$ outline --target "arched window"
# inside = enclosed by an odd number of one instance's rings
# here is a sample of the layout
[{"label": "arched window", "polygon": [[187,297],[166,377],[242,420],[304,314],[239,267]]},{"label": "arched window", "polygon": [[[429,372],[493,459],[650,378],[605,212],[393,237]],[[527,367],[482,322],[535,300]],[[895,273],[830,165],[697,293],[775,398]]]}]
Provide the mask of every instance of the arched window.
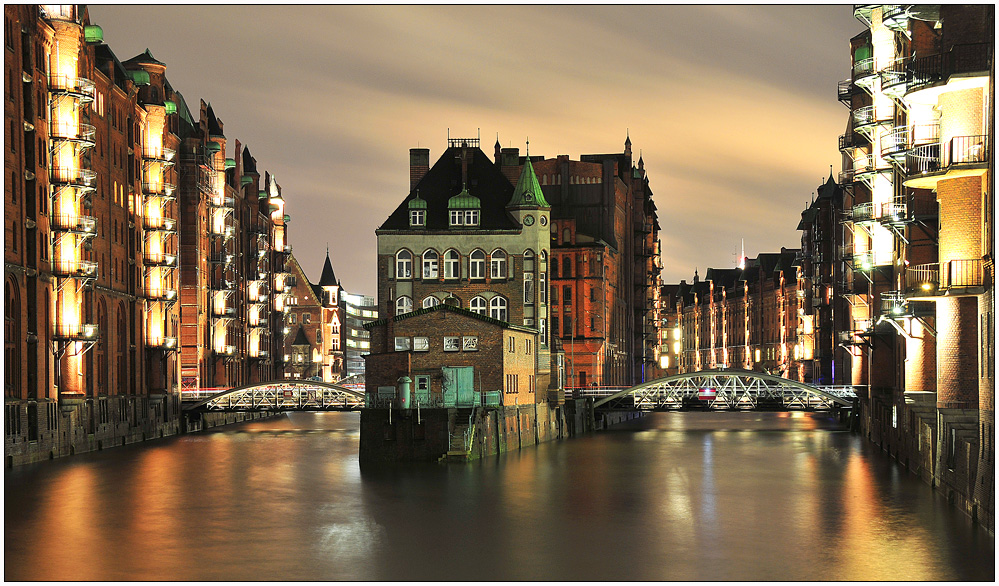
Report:
[{"label": "arched window", "polygon": [[396,304],[396,315],[399,315],[411,312],[413,309],[413,302],[411,297],[406,296],[402,296],[397,299]]},{"label": "arched window", "polygon": [[436,306],[440,304],[440,300],[434,296],[429,296],[424,298],[422,302],[422,308],[431,308]]},{"label": "arched window", "polygon": [[498,295],[491,299],[489,304],[490,308],[490,317],[503,321],[508,321],[507,308],[507,303],[506,299]]},{"label": "arched window", "polygon": [[570,232],[569,228],[565,228],[563,231],[563,244],[567,244],[570,243]]},{"label": "arched window", "polygon": [[499,249],[495,249],[490,256],[490,265],[491,269],[490,274],[492,279],[505,279],[507,276],[507,256],[505,252]]},{"label": "arched window", "polygon": [[438,261],[439,257],[437,252],[431,249],[429,249],[423,253],[423,279],[434,279],[438,278]]},{"label": "arched window", "polygon": [[408,279],[412,278],[412,254],[407,250],[400,250],[396,256],[396,279]]},{"label": "arched window", "polygon": [[477,249],[470,254],[469,261],[469,279],[481,279],[485,278],[485,255],[483,251]]},{"label": "arched window", "polygon": [[470,310],[481,315],[487,315],[487,304],[484,298],[480,296],[475,296],[470,302]]},{"label": "arched window", "polygon": [[548,183],[548,176],[547,174],[543,174],[542,176],[541,185],[547,185]]},{"label": "arched window", "polygon": [[443,270],[445,279],[456,279],[460,277],[459,267],[460,257],[457,251],[452,249],[445,252],[443,259]]}]

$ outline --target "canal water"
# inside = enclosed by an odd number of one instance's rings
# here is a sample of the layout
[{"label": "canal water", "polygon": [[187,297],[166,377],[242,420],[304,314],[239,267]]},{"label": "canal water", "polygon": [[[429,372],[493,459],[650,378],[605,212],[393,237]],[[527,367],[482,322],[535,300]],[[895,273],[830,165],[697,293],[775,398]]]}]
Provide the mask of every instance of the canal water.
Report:
[{"label": "canal water", "polygon": [[5,580],[994,580],[994,539],[879,451],[823,413],[658,413],[616,429],[464,465],[359,466],[358,459],[359,419],[357,413],[293,413],[276,419],[22,467],[5,472]]}]

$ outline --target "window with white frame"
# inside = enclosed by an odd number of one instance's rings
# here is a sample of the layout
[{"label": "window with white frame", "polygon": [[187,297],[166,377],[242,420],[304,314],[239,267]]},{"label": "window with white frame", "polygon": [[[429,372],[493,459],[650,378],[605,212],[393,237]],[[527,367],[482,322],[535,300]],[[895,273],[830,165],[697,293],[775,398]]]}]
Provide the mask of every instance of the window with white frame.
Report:
[{"label": "window with white frame", "polygon": [[440,304],[440,300],[434,296],[429,296],[424,298],[422,302],[422,308],[431,308],[436,306]]},{"label": "window with white frame", "polygon": [[450,226],[460,226],[464,224],[464,212],[461,210],[450,210]]},{"label": "window with white frame", "polygon": [[464,213],[464,224],[467,226],[479,226],[479,210],[466,210]]},{"label": "window with white frame", "polygon": [[490,254],[491,279],[503,279],[507,277],[507,256],[504,251],[497,249]]},{"label": "window with white frame", "polygon": [[414,337],[414,343],[413,347],[414,351],[421,352],[425,352],[429,351],[429,338],[417,336],[418,337]]},{"label": "window with white frame", "polygon": [[396,279],[408,279],[412,278],[412,254],[407,250],[400,250],[396,256]]},{"label": "window with white frame", "polygon": [[416,375],[416,391],[424,395],[428,393],[430,389],[430,375]]},{"label": "window with white frame", "polygon": [[394,337],[394,345],[395,351],[407,351],[411,349],[411,339],[408,337]]},{"label": "window with white frame", "polygon": [[539,327],[539,341],[542,346],[547,345],[547,321],[543,318],[538,319]]},{"label": "window with white frame", "polygon": [[534,301],[534,275],[531,273],[524,273],[524,304],[532,304]]},{"label": "window with white frame", "polygon": [[458,336],[444,336],[444,352],[456,352],[460,351],[461,342],[461,338]]},{"label": "window with white frame", "polygon": [[423,253],[423,279],[436,279],[438,276],[438,262],[439,258],[438,254],[435,250],[429,249]]},{"label": "window with white frame", "polygon": [[459,278],[460,258],[458,252],[452,249],[445,252],[443,258],[443,271],[445,279],[455,279]]},{"label": "window with white frame", "polygon": [[425,225],[425,210],[421,209],[414,209],[410,211],[410,225],[413,227],[421,227]]},{"label": "window with white frame", "polygon": [[503,321],[508,321],[507,310],[507,300],[503,297],[498,295],[490,300],[490,317]]},{"label": "window with white frame", "polygon": [[538,294],[539,302],[543,304],[547,303],[547,273],[543,271],[539,275],[539,281]]},{"label": "window with white frame", "polygon": [[400,315],[402,314],[411,312],[413,309],[413,302],[411,297],[406,296],[402,296],[397,299],[396,304],[396,315]]},{"label": "window with white frame", "polygon": [[487,303],[485,299],[480,296],[475,296],[470,302],[469,307],[472,312],[477,313],[481,315],[487,315]]},{"label": "window with white frame", "polygon": [[480,250],[474,250],[469,257],[469,279],[481,279],[485,278],[485,253]]}]

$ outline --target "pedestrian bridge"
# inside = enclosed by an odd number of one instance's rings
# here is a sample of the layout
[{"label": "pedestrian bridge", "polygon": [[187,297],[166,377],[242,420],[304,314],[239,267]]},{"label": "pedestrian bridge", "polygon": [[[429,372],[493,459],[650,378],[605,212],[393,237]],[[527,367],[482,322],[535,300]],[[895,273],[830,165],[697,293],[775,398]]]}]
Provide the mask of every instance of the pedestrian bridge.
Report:
[{"label": "pedestrian bridge", "polygon": [[309,380],[293,379],[280,380],[254,383],[230,389],[214,388],[182,391],[183,410],[188,411],[347,411],[358,410],[364,406],[364,389],[358,385],[346,385]]},{"label": "pedestrian bridge", "polygon": [[821,387],[759,372],[737,369],[726,369],[695,372],[669,376],[621,390],[607,389],[596,390],[578,389],[576,396],[595,398],[594,408],[613,409],[667,410],[696,409],[723,410],[829,410],[844,407],[851,407],[856,396],[854,388],[849,386]]}]

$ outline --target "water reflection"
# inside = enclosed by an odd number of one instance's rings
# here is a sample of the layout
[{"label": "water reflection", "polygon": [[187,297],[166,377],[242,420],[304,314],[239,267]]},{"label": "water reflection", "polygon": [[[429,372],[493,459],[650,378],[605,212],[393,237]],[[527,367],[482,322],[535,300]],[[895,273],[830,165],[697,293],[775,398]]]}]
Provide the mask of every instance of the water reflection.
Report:
[{"label": "water reflection", "polygon": [[731,413],[661,413],[611,432],[541,446],[462,466],[414,465],[362,467],[358,461],[357,414],[297,414],[214,433],[170,439],[16,469],[5,474],[5,578],[9,580],[703,580],[993,580],[994,539],[938,498],[930,489],[827,417],[813,414]]}]

